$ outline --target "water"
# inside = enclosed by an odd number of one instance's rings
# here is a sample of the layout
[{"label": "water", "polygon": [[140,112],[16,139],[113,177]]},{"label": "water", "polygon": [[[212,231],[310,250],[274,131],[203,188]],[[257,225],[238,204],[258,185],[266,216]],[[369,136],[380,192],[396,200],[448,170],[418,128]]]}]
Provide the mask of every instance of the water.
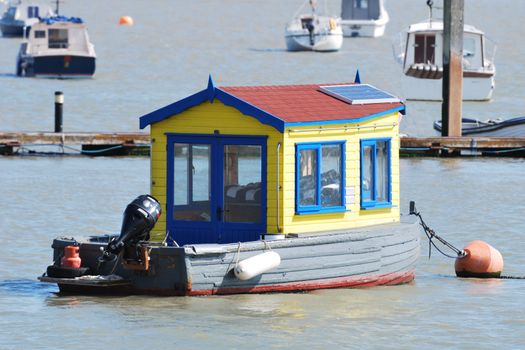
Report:
[{"label": "water", "polygon": [[[461,280],[454,277],[453,262],[435,253],[429,261],[424,243],[415,283],[402,286],[352,290],[345,289],[296,294],[245,295],[190,298],[120,297],[113,298],[58,296],[56,287],[35,280],[51,262],[51,240],[58,235],[67,236],[119,232],[122,212],[134,197],[149,190],[149,164],[146,158],[118,158],[0,157],[0,184],[3,207],[0,226],[0,349],[22,349],[179,348],[184,349],[303,348],[420,349],[425,348],[476,349],[522,349],[525,336],[523,280]],[[127,1],[69,1],[62,5],[63,13],[85,17],[98,54],[97,71],[93,80],[73,81],[17,78],[13,76],[18,39],[0,39],[0,130],[53,130],[53,91],[65,91],[65,131],[137,131],[139,116],[204,88],[211,72],[217,85],[238,85],[352,81],[358,67],[363,81],[399,94],[399,71],[390,52],[391,37],[410,23],[426,18],[425,1],[391,0],[386,4],[391,18],[385,37],[377,39],[345,39],[342,52],[326,54],[284,52],[283,25],[302,1]],[[475,238],[487,241],[500,250],[505,258],[505,275],[525,276],[525,193],[522,189],[525,163],[523,159],[401,159],[401,187],[403,211],[407,210],[409,200],[415,200],[427,223],[459,248]],[[483,118],[522,115],[525,92],[525,48],[521,43],[525,2],[517,0],[495,2],[486,0],[466,0],[466,22],[483,29],[499,46],[496,57],[497,83],[493,101],[486,103],[464,103],[465,115]],[[402,131],[414,135],[433,135],[432,121],[439,118],[440,104],[408,101]],[[131,15],[137,24],[132,27],[117,27],[120,15]]]}]

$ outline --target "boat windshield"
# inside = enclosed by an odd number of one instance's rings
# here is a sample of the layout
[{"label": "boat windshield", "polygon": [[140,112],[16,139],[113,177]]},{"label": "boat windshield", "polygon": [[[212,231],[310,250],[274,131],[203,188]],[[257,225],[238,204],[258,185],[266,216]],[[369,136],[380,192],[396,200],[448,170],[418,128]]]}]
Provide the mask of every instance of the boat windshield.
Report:
[{"label": "boat windshield", "polygon": [[6,12],[7,16],[5,17],[15,18],[17,10],[17,8],[13,6],[14,7],[9,7],[7,11]]},{"label": "boat windshield", "polygon": [[67,48],[68,46],[68,30],[66,29],[49,29],[48,34],[49,34],[48,43],[48,47],[51,48]]}]

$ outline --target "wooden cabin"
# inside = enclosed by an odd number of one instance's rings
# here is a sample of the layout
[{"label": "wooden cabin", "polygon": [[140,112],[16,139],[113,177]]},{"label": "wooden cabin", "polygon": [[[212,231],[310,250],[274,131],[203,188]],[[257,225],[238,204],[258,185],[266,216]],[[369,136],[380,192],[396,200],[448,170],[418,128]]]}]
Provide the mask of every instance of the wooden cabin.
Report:
[{"label": "wooden cabin", "polygon": [[267,238],[280,237],[284,234],[304,235],[310,232],[330,231],[399,221],[399,123],[406,106],[397,98],[368,84],[323,84],[266,86],[216,87],[210,77],[207,88],[183,99],[141,117],[140,128],[151,127],[151,194],[161,202],[164,211],[153,232],[153,239],[173,241],[180,245],[192,243],[222,243],[258,240],[265,233]]}]

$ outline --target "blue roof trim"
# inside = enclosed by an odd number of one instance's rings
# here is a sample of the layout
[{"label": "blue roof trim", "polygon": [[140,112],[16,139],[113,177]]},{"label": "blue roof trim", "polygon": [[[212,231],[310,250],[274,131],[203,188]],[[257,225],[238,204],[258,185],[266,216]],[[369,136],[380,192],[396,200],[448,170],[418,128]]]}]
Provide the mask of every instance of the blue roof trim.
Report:
[{"label": "blue roof trim", "polygon": [[190,96],[171,104],[150,113],[140,117],[140,129],[142,129],[149,125],[163,120],[174,115],[182,112],[189,108],[193,107],[205,101],[209,98],[209,90],[205,89]]},{"label": "blue roof trim", "polygon": [[243,100],[236,97],[220,89],[213,86],[213,81],[211,81],[206,89],[188,97],[140,117],[140,130],[149,125],[163,120],[197,105],[208,100],[212,103],[215,97],[226,105],[236,108],[242,113],[253,117],[262,123],[269,125],[284,133],[284,121],[279,118],[256,107]]},{"label": "blue roof trim", "polygon": [[354,123],[358,123],[370,120],[376,118],[380,117],[396,112],[400,112],[404,115],[405,110],[405,106],[403,105],[398,107],[394,108],[378,113],[366,116],[361,118],[353,119],[330,120],[309,122],[298,122],[286,123],[284,127],[310,126],[333,124]]},{"label": "blue roof trim", "polygon": [[255,118],[260,122],[271,126],[281,132],[284,132],[285,122],[281,119],[239,98],[224,91],[217,87],[216,92],[216,98],[218,99],[226,105],[233,107],[240,111],[242,113],[250,116]]}]

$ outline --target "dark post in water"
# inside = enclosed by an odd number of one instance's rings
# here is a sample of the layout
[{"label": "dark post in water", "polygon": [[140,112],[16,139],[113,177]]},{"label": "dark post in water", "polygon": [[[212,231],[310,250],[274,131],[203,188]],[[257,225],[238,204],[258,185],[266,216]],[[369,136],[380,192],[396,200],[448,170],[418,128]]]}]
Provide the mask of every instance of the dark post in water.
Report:
[{"label": "dark post in water", "polygon": [[55,95],[55,132],[62,132],[63,124],[63,110],[64,96],[62,92],[56,90]]},{"label": "dark post in water", "polygon": [[442,91],[443,95],[442,114],[442,136],[461,136],[462,95],[463,71],[462,63],[463,57],[464,0],[444,0],[443,60],[443,82]]}]

